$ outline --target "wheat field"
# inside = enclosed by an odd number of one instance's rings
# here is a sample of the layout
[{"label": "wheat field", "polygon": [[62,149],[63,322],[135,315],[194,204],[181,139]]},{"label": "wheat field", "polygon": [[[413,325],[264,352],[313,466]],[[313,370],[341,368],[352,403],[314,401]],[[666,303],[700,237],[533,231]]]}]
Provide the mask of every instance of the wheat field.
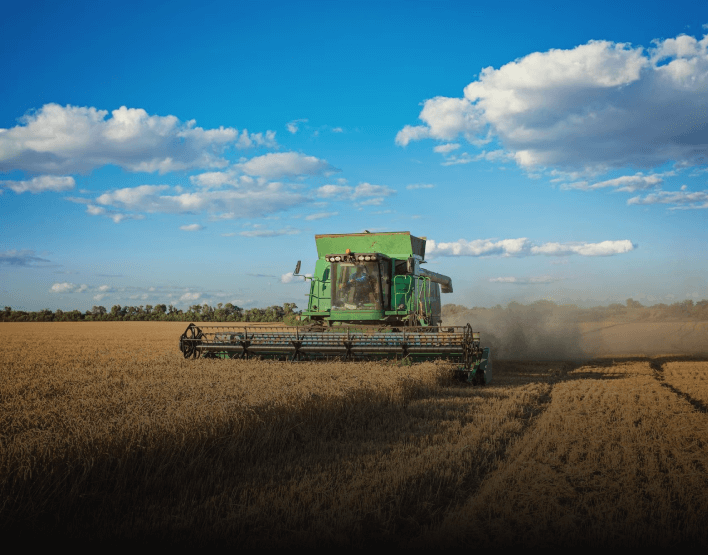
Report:
[{"label": "wheat field", "polygon": [[495,361],[493,384],[475,388],[452,380],[450,365],[438,361],[407,366],[396,362],[346,363],[297,363],[227,360],[184,360],[177,347],[184,323],[0,323],[4,345],[0,357],[0,529],[6,537],[21,537],[27,545],[47,537],[69,546],[132,547],[160,546],[183,550],[322,550],[495,551],[519,546],[529,550],[707,550],[707,362],[683,358],[607,359],[584,362]]}]

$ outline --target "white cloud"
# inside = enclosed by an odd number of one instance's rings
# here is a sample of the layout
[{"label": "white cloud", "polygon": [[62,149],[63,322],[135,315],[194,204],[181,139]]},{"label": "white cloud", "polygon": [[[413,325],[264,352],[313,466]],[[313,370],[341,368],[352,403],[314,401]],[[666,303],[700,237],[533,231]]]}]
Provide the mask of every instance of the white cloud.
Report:
[{"label": "white cloud", "polygon": [[311,214],[305,217],[305,220],[309,221],[321,219],[328,218],[338,215],[338,212],[321,212],[323,213],[319,213]]},{"label": "white cloud", "polygon": [[238,180],[234,172],[230,171],[222,172],[224,171],[216,171],[212,172],[206,172],[194,176],[190,176],[190,181],[195,185],[208,188],[213,187],[220,187],[224,185],[238,185]]},{"label": "white cloud", "polygon": [[93,296],[93,299],[98,302],[102,300],[102,299],[106,297],[106,294],[98,294]]},{"label": "white cloud", "polygon": [[553,242],[531,247],[531,254],[555,255],[559,256],[576,254],[584,256],[606,256],[625,253],[632,251],[635,247],[630,240],[616,240],[612,241],[605,241],[597,243],[557,243]]},{"label": "white cloud", "polygon": [[299,130],[299,124],[308,122],[308,119],[296,119],[286,124],[286,129],[292,134],[296,134]]},{"label": "white cloud", "polygon": [[419,116],[424,125],[404,127],[396,136],[399,145],[426,138],[449,141],[461,136],[474,144],[489,141],[492,136],[513,154],[518,165],[525,167],[544,166],[566,169],[601,170],[633,166],[650,168],[672,161],[685,165],[706,165],[707,145],[707,37],[700,40],[682,35],[674,39],[657,41],[647,51],[621,43],[595,40],[568,50],[553,49],[547,52],[535,52],[498,68],[483,68],[478,79],[465,87],[463,98],[436,97],[426,101]]},{"label": "white cloud", "polygon": [[396,191],[386,186],[379,185],[375,185],[364,182],[359,184],[354,190],[353,195],[355,199],[363,197],[382,196],[387,196],[394,195]]},{"label": "white cloud", "polygon": [[319,187],[316,191],[316,196],[323,198],[346,199],[352,199],[353,189],[351,186],[343,185],[336,185],[330,184]]},{"label": "white cloud", "polygon": [[626,253],[636,248],[630,240],[605,241],[597,243],[583,243],[579,242],[565,243],[556,243],[552,242],[536,245],[526,238],[500,240],[489,239],[473,240],[469,241],[462,239],[455,242],[438,243],[431,239],[427,240],[426,252],[430,257],[443,256],[489,256],[493,255],[506,256],[513,256],[554,255],[558,256],[575,254],[583,256],[605,256]]},{"label": "white cloud", "polygon": [[115,223],[119,223],[125,220],[140,220],[144,219],[144,215],[136,215],[121,213],[110,211],[105,214],[110,217]]},{"label": "white cloud", "polygon": [[[320,187],[315,190],[316,197],[341,200],[357,200],[368,197],[381,197],[390,196],[396,194],[396,190],[383,185],[375,185],[364,182],[353,188],[347,185],[325,185]],[[360,201],[360,204],[378,204],[382,201]]]},{"label": "white cloud", "polygon": [[[301,276],[295,276],[291,273],[286,273],[280,276],[280,283],[286,284],[305,281],[306,279]],[[307,277],[312,277],[312,274],[306,274]]]},{"label": "white cloud", "polygon": [[140,220],[144,219],[144,215],[138,214],[129,214],[123,213],[113,210],[108,210],[104,207],[93,205],[90,200],[81,198],[75,198],[69,197],[65,199],[73,202],[85,204],[87,205],[86,213],[92,216],[104,216],[109,218],[115,222],[113,223],[119,223],[126,219],[136,220]]},{"label": "white cloud", "polygon": [[[41,175],[28,180],[18,181],[0,181],[0,187],[8,188],[19,194],[30,191],[28,192],[35,194],[48,191],[59,192],[71,190],[75,187],[75,181],[73,177],[69,176],[63,176]],[[2,135],[0,136],[1,141]]]},{"label": "white cloud", "polygon": [[67,173],[81,173],[111,163],[129,171],[158,172],[162,173],[193,168],[223,167],[228,163],[221,156],[225,148],[232,146],[241,148],[253,145],[274,145],[274,132],[250,135],[244,129],[241,134],[234,128],[204,129],[196,126],[194,120],[182,122],[174,116],[152,116],[142,109],[122,107],[111,112],[90,107],[62,106],[55,104],[46,104],[40,109],[23,117],[20,125],[0,132],[0,172],[23,170],[30,172]]},{"label": "white cloud", "polygon": [[447,144],[438,145],[433,148],[433,152],[444,154],[450,153],[451,151],[456,150],[461,147],[459,143],[445,143]]},{"label": "white cloud", "polygon": [[432,184],[411,184],[406,186],[407,191],[408,190],[423,189],[428,189],[436,187]]},{"label": "white cloud", "polygon": [[309,199],[304,195],[278,182],[253,182],[251,186],[245,186],[220,190],[206,190],[178,193],[176,189],[166,185],[144,185],[131,188],[124,188],[104,193],[95,200],[97,205],[110,206],[129,211],[152,213],[167,213],[176,214],[189,213],[194,214],[204,211],[219,215],[219,219],[263,216],[301,204],[306,203]]},{"label": "white cloud", "polygon": [[87,208],[86,212],[91,215],[95,216],[98,215],[102,215],[106,213],[106,209],[105,208],[90,204],[87,204]]},{"label": "white cloud", "polygon": [[665,176],[669,174],[673,174],[673,172],[669,172],[665,174],[657,174],[645,175],[641,173],[636,173],[635,175],[623,176],[590,184],[586,181],[575,182],[561,185],[560,189],[576,189],[588,191],[593,190],[610,187],[619,192],[630,192],[647,189],[661,185]]},{"label": "white cloud", "polygon": [[269,153],[235,165],[238,169],[251,176],[260,176],[270,179],[283,176],[314,175],[327,175],[340,171],[329,164],[324,160],[294,152],[286,152],[282,153]]},{"label": "white cloud", "polygon": [[204,230],[204,226],[195,223],[195,224],[179,226],[180,230],[191,232]]},{"label": "white cloud", "polygon": [[485,123],[480,116],[479,112],[473,104],[464,98],[435,97],[426,101],[419,117],[426,125],[422,126],[406,126],[396,135],[396,143],[404,147],[411,141],[426,138],[433,138],[441,140],[451,140],[462,135],[472,142],[477,140],[476,135],[484,129]]},{"label": "white cloud", "polygon": [[185,292],[179,299],[179,301],[183,302],[190,301],[194,301],[200,298],[202,294],[198,292]]},{"label": "white cloud", "polygon": [[474,256],[497,255],[519,255],[529,249],[529,241],[526,237],[517,239],[497,240],[497,241],[489,239],[468,241],[461,239],[455,242],[438,243],[431,239],[427,240],[426,249],[427,254],[431,256]]},{"label": "white cloud", "polygon": [[77,286],[72,283],[65,282],[63,283],[54,283],[51,288],[51,291],[55,293],[63,293],[75,290]]},{"label": "white cloud", "polygon": [[669,210],[694,209],[706,209],[708,205],[707,202],[708,198],[707,191],[692,192],[687,190],[687,186],[683,185],[680,191],[659,191],[649,194],[644,197],[638,196],[632,198],[627,201],[628,205],[668,204],[673,205]]},{"label": "white cloud", "polygon": [[85,284],[77,285],[72,283],[65,282],[61,283],[54,283],[50,290],[53,293],[83,293],[89,290],[89,286]]}]

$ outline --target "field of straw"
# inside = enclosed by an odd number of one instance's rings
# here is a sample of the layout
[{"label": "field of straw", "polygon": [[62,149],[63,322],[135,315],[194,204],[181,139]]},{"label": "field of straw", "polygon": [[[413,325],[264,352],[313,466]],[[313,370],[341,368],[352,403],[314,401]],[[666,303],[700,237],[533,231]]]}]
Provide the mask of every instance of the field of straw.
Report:
[{"label": "field of straw", "polygon": [[97,547],[104,551],[152,547],[184,551],[349,550],[457,551],[546,550],[706,552],[707,539],[707,361],[678,357],[591,360],[587,363],[495,361],[493,384],[475,388],[452,380],[450,365],[438,362],[407,365],[395,363],[296,363],[226,360],[183,360],[177,344],[185,323],[99,323],[3,323],[0,328],[4,341],[0,356],[0,531],[5,539],[22,539],[26,552],[43,539],[53,539],[57,547]]}]

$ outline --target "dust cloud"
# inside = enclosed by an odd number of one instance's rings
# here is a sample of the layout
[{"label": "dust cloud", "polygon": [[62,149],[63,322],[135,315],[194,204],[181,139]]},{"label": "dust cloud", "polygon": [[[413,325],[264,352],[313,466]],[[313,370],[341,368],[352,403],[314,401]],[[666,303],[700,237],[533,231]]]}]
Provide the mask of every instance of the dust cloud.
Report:
[{"label": "dust cloud", "polygon": [[548,304],[535,304],[527,306],[512,302],[505,309],[472,309],[459,311],[443,316],[443,325],[464,325],[470,323],[474,331],[480,331],[482,345],[490,348],[494,358],[500,359],[549,360],[570,360],[583,359],[586,355],[582,348],[582,333],[579,326],[579,310]]},{"label": "dust cloud", "polygon": [[669,305],[662,304],[646,307],[629,298],[625,305],[617,304],[602,307],[582,308],[572,305],[558,305],[548,301],[538,301],[527,306],[513,301],[504,307],[469,309],[459,305],[444,305],[442,313],[443,325],[464,325],[470,323],[474,331],[480,331],[482,345],[491,348],[494,358],[512,360],[581,360],[599,356],[624,356],[695,355],[707,353],[707,302],[686,301]]}]

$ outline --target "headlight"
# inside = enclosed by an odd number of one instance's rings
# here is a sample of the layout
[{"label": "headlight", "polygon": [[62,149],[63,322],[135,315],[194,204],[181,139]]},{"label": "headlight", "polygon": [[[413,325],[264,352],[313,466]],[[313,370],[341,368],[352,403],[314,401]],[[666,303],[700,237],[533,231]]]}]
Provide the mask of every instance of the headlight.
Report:
[{"label": "headlight", "polygon": [[362,261],[365,260],[365,257],[361,255],[359,257],[358,255],[358,260]]},{"label": "headlight", "polygon": [[363,258],[367,261],[370,261],[371,259],[369,255],[368,255]]},{"label": "headlight", "polygon": [[335,259],[335,261],[340,261],[341,259],[341,257],[340,256],[336,256]]}]

